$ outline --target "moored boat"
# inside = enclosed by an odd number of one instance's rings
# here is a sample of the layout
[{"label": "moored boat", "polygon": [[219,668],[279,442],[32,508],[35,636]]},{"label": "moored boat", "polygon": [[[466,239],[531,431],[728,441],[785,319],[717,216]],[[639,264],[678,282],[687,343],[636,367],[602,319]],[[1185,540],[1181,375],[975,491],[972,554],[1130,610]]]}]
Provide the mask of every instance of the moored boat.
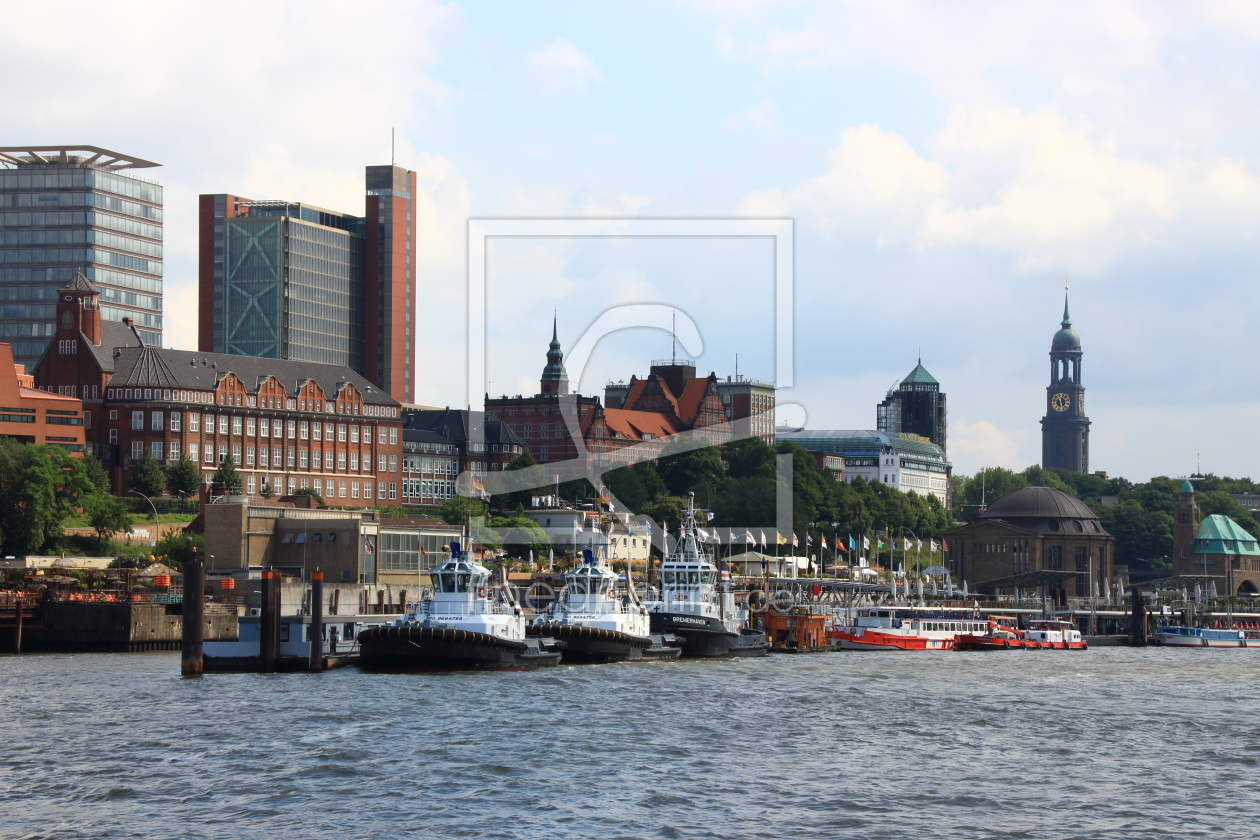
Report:
[{"label": "moored boat", "polygon": [[1179,647],[1247,648],[1260,650],[1260,631],[1254,629],[1193,627],[1172,625],[1156,626],[1153,636],[1157,644]]},{"label": "moored boat", "polygon": [[987,622],[989,630],[982,634],[962,634],[955,639],[955,648],[961,650],[984,650],[1017,649],[1025,650],[1048,649],[1085,650],[1089,646],[1072,623],[1058,619],[1034,619],[1029,622],[1029,629],[1021,631],[991,620]]},{"label": "moored boat", "polygon": [[584,565],[566,573],[564,587],[545,615],[539,615],[527,629],[529,635],[546,636],[565,642],[564,662],[601,662],[655,660],[673,660],[680,657],[682,650],[675,636],[652,632],[646,607],[639,603],[629,582],[621,587],[618,576],[595,557],[588,547],[584,552]]},{"label": "moored boat", "polygon": [[837,626],[827,632],[828,639],[842,650],[954,650],[957,637],[965,634],[984,634],[989,627],[973,610],[962,608],[939,608],[935,609],[887,606],[858,609],[853,625],[847,627]]},{"label": "moored boat", "polygon": [[675,549],[662,563],[660,585],[656,598],[645,600],[652,632],[673,635],[683,640],[682,656],[689,658],[724,658],[765,656],[770,648],[766,633],[748,628],[748,606],[737,606],[729,573],[714,564],[711,552],[702,551],[696,525],[693,493],[689,495],[682,531]]},{"label": "moored boat", "polygon": [[507,588],[490,587],[491,572],[453,541],[450,558],[429,573],[435,587],[390,626],[366,629],[358,634],[361,667],[381,671],[442,670],[527,670],[559,664],[562,645],[547,636],[527,637],[526,620],[519,605],[512,602]]}]

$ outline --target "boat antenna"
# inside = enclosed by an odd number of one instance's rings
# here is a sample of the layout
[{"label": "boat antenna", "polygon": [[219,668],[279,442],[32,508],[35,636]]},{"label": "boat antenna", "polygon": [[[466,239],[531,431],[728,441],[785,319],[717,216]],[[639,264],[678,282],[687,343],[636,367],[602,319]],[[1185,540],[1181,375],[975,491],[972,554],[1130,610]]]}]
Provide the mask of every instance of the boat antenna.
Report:
[{"label": "boat antenna", "polygon": [[676,309],[671,309],[671,364],[676,364]]}]

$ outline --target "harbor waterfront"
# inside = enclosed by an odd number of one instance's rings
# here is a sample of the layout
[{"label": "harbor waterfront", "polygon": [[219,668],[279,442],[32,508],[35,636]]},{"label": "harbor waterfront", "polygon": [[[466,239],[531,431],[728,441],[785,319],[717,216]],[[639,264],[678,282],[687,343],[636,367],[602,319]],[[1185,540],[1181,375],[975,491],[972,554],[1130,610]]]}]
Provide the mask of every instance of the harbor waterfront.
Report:
[{"label": "harbor waterfront", "polygon": [[433,837],[896,838],[1118,838],[1250,836],[1260,780],[1260,710],[1248,651],[1116,647],[1095,649],[1086,655],[956,653],[949,656],[823,656],[571,666],[521,673],[372,674],[349,668],[320,674],[216,674],[181,680],[176,653],[0,656],[0,697],[11,712],[0,721],[0,801],[5,802],[0,837],[8,838]]}]

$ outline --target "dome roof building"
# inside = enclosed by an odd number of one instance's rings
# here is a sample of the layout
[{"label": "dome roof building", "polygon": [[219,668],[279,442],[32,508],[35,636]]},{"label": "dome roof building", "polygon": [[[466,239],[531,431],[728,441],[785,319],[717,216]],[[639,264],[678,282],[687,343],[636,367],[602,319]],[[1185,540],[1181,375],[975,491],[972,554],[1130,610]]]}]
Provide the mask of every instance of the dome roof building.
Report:
[{"label": "dome roof building", "polygon": [[1085,503],[1068,493],[1050,487],[1036,486],[1023,488],[1003,496],[983,510],[978,520],[943,534],[950,548],[948,556],[953,576],[971,581],[979,591],[1037,591],[1063,602],[1069,597],[1089,597],[1096,590],[1108,593],[1113,582],[1114,538],[1103,526],[1098,515]]}]

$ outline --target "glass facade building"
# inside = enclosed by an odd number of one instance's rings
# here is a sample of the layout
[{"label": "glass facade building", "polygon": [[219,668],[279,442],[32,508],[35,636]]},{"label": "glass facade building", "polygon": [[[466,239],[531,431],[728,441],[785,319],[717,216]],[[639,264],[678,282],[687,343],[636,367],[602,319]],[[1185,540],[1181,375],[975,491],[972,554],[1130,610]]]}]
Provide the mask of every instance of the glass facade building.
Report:
[{"label": "glass facade building", "polygon": [[364,244],[363,219],[296,203],[235,201],[238,216],[222,218],[215,233],[216,273],[221,277],[215,288],[214,352],[319,362],[363,370]]},{"label": "glass facade building", "polygon": [[146,343],[162,344],[163,188],[159,184],[121,171],[158,165],[93,147],[0,147],[0,341],[12,343],[16,362],[32,369],[55,330],[56,292],[80,271],[99,289],[102,317],[112,320],[131,319]]}]

